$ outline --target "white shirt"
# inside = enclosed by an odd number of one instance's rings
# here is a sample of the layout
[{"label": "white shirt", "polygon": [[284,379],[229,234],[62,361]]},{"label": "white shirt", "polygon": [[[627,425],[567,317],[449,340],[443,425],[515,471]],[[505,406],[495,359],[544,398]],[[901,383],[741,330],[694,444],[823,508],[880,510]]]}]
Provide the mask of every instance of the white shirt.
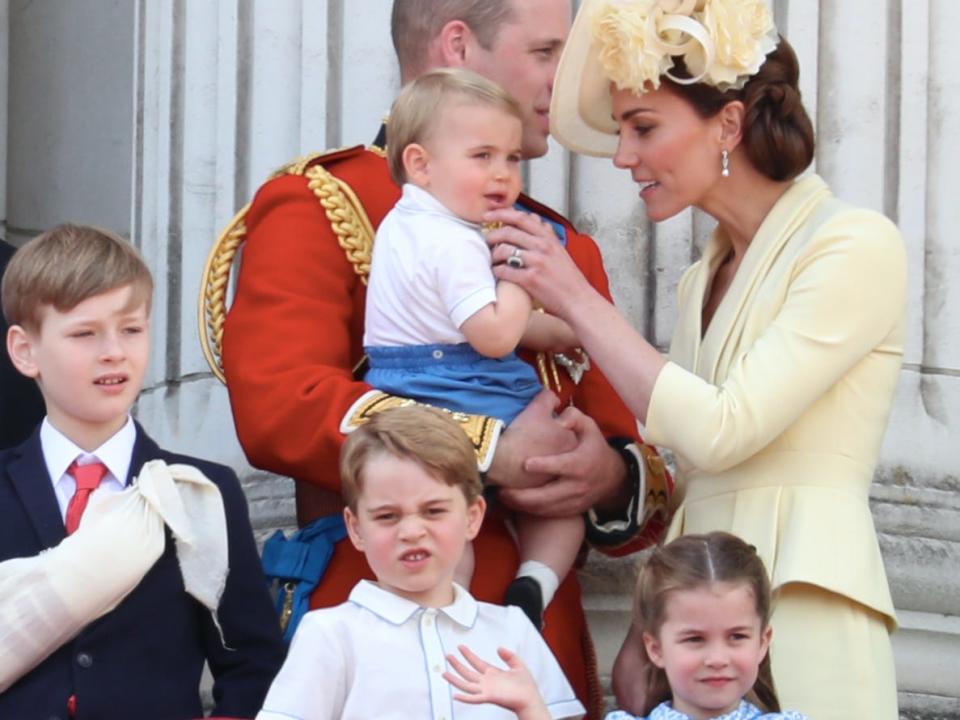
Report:
[{"label": "white shirt", "polygon": [[136,437],[136,429],[133,420],[128,416],[126,424],[92,453],[87,453],[59,431],[45,417],[40,427],[40,440],[44,461],[56,495],[61,515],[65,519],[67,507],[76,490],[76,480],[65,471],[76,460],[80,466],[101,461],[109,471],[95,492],[118,493],[124,490]]},{"label": "white shirt", "polygon": [[463,343],[467,340],[458,328],[481,308],[496,301],[496,281],[491,268],[491,254],[478,225],[462,220],[452,213],[427,191],[408,183],[404,185],[402,197],[381,222],[375,239],[366,302],[364,346],[398,346]]},{"label": "white shirt", "polygon": [[463,643],[488,662],[505,668],[496,651],[501,645],[519,654],[536,681],[553,718],[580,718],[585,711],[542,638],[520,609],[479,602],[460,586],[455,585],[455,601],[445,608],[425,608],[362,580],[342,605],[308,612],[295,633],[287,659],[272,685],[257,720],[375,720],[404,719],[458,720],[515,718],[515,714],[492,704],[474,705],[453,701],[454,688],[441,675],[448,667],[445,657]]}]

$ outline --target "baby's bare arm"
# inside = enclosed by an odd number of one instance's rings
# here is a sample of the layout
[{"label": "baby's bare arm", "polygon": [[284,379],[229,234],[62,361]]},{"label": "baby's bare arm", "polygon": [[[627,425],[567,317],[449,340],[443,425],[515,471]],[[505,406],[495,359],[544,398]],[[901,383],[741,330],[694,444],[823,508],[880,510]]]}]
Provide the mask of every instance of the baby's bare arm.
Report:
[{"label": "baby's bare arm", "polygon": [[528,324],[532,305],[529,295],[517,285],[509,282],[499,281],[496,287],[496,302],[486,305],[463,322],[460,329],[472,347],[479,353],[488,357],[499,358],[513,351],[517,346]]},{"label": "baby's bare arm", "polygon": [[571,327],[564,321],[555,316],[540,312],[532,312],[526,328],[520,341],[522,347],[539,352],[562,352],[578,345],[577,339]]}]

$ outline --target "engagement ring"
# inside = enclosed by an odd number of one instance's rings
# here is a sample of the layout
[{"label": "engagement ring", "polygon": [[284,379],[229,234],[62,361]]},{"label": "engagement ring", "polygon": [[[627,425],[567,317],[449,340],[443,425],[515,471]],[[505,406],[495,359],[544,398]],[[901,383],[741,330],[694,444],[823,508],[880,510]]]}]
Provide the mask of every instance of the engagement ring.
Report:
[{"label": "engagement ring", "polygon": [[520,269],[524,268],[524,262],[521,255],[521,250],[514,246],[512,253],[506,260],[506,264],[510,267],[516,269]]}]

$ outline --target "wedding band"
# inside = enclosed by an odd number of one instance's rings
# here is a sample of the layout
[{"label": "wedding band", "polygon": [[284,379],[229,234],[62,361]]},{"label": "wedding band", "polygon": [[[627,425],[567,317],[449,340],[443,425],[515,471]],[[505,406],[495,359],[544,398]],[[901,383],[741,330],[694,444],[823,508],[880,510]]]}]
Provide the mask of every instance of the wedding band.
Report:
[{"label": "wedding band", "polygon": [[524,262],[522,257],[520,248],[514,247],[510,256],[506,260],[506,264],[510,267],[516,269],[520,269],[524,268]]}]

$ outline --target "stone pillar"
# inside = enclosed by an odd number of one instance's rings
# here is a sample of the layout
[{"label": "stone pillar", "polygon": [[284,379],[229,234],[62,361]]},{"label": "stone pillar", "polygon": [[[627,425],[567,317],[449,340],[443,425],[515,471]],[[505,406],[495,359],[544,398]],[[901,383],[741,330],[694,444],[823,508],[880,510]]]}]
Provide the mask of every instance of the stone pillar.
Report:
[{"label": "stone pillar", "polygon": [[960,156],[960,84],[955,70],[960,50],[950,31],[957,21],[957,5],[941,0],[928,3],[904,3],[888,36],[894,38],[899,72],[888,83],[897,102],[890,122],[896,124],[895,143],[888,142],[888,166],[896,169],[886,183],[886,205],[904,233],[909,253],[908,345],[900,385],[872,500],[901,627],[895,638],[901,699],[910,716],[960,717],[960,690],[955,669],[960,666],[960,491],[957,481],[960,456],[957,427],[960,422],[960,317],[955,310],[960,302],[960,257],[954,237],[960,216],[954,190],[960,182],[956,158]]},{"label": "stone pillar", "polygon": [[203,2],[137,0],[135,28],[135,136],[133,146],[132,236],[156,274],[157,288],[153,322],[155,340],[150,372],[137,414],[162,445],[217,460],[237,468],[244,480],[256,527],[265,529],[293,523],[291,483],[254,471],[246,463],[236,439],[226,390],[209,372],[197,338],[197,299],[205,258],[219,232],[273,169],[305,153],[371,140],[397,86],[390,45],[381,42],[388,25],[389,3],[350,4],[348,14],[344,0],[214,0]]}]

